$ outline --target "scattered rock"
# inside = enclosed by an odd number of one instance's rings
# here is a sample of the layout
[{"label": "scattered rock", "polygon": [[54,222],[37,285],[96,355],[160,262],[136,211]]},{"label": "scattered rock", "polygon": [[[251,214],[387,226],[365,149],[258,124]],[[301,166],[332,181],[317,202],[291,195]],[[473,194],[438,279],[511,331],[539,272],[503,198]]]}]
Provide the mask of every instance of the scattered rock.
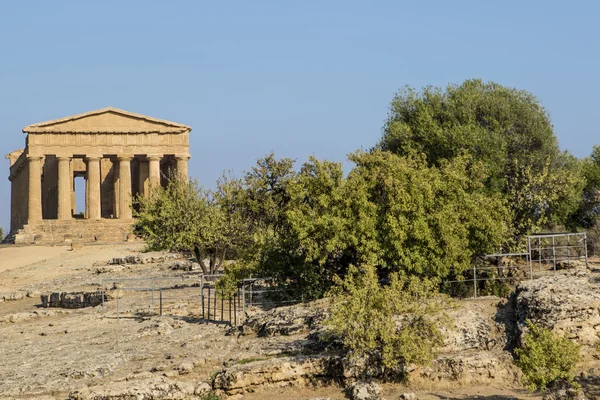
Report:
[{"label": "scattered rock", "polygon": [[401,394],[399,398],[402,400],[418,400],[418,396],[414,393],[412,392],[409,392]]},{"label": "scattered rock", "polygon": [[42,306],[47,308],[48,307],[67,308],[72,309],[77,308],[94,307],[100,305],[104,302],[111,300],[113,298],[112,294],[102,291],[96,291],[94,292],[54,292],[48,295],[41,295]]},{"label": "scattered rock", "polygon": [[13,301],[20,300],[26,297],[27,292],[16,291],[18,292],[6,293],[0,296],[3,300],[4,301]]},{"label": "scattered rock", "polygon": [[176,369],[180,375],[183,375],[188,374],[193,371],[194,367],[194,363],[190,361],[186,361],[179,364],[176,368]]},{"label": "scattered rock", "polygon": [[173,333],[175,329],[179,329],[188,326],[186,322],[180,320],[164,319],[155,319],[150,321],[150,325],[143,327],[138,330],[138,337],[152,336],[157,335],[169,335]]},{"label": "scattered rock", "polygon": [[567,388],[569,389],[562,389],[550,390],[543,396],[543,400],[587,400],[585,393],[580,389]]},{"label": "scattered rock", "polygon": [[168,268],[172,270],[191,271],[196,271],[201,269],[201,267],[199,263],[193,261],[187,260],[178,260],[169,264]]},{"label": "scattered rock", "polygon": [[205,381],[201,381],[201,382],[197,384],[194,390],[194,395],[199,396],[208,394],[212,392],[212,387],[210,383]]},{"label": "scattered rock", "polygon": [[322,324],[328,315],[328,308],[330,304],[328,299],[314,301],[314,302],[275,308],[266,312],[258,309],[250,309],[244,324],[254,331],[260,336],[268,336],[289,335],[322,329]]},{"label": "scattered rock", "polygon": [[348,396],[351,400],[380,400],[382,391],[380,386],[373,382],[368,383],[366,382],[358,381],[350,384],[346,389]]},{"label": "scattered rock", "polygon": [[96,268],[95,273],[98,274],[110,273],[121,272],[125,270],[125,266],[121,265],[110,265],[106,266],[100,266]]},{"label": "scattered rock", "polygon": [[115,257],[111,259],[107,264],[112,265],[142,264],[159,263],[163,263],[166,261],[180,259],[184,258],[182,254],[177,253],[151,252],[137,255],[133,255],[122,257]]},{"label": "scattered rock", "polygon": [[557,261],[556,264],[556,269],[569,269],[573,268],[580,269],[585,269],[587,266],[585,260],[581,260],[576,259],[572,260],[567,260]]}]

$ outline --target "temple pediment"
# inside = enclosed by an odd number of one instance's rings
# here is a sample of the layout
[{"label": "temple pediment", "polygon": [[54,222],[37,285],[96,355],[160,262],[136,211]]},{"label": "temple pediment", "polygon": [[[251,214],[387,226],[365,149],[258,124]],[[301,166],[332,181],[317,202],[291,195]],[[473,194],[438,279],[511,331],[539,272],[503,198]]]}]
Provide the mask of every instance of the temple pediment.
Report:
[{"label": "temple pediment", "polygon": [[40,133],[128,133],[169,133],[173,134],[186,132],[191,130],[191,127],[173,122],[154,118],[110,107],[102,109],[72,116],[54,120],[33,124],[24,128],[22,132],[35,134]]}]

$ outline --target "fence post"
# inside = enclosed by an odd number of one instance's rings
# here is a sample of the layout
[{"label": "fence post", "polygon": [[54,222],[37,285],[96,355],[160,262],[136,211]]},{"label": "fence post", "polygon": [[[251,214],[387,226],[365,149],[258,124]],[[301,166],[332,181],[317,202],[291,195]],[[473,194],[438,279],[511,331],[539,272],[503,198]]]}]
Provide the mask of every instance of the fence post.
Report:
[{"label": "fence post", "polygon": [[155,305],[154,297],[155,285],[155,281],[153,277],[152,280],[152,309]]},{"label": "fence post", "polygon": [[[233,303],[234,309],[234,316],[235,326],[237,326],[237,310],[236,303],[238,300],[238,293],[237,293],[235,294],[234,295]],[[239,291],[239,287],[238,289],[235,291]]]},{"label": "fence post", "polygon": [[589,269],[588,260],[587,240],[587,233],[584,233],[584,247],[585,257],[586,269]]},{"label": "fence post", "polygon": [[474,290],[474,298],[477,298],[477,288],[476,271],[476,264],[474,261],[473,266],[473,272]]},{"label": "fence post", "polygon": [[531,238],[532,237],[528,236],[528,252],[529,254],[527,258],[530,269],[531,277],[533,277],[532,270],[532,261],[531,242]]},{"label": "fence post", "polygon": [[245,320],[246,310],[245,291],[245,280],[243,280],[242,283],[242,317],[240,318],[240,322],[241,324],[241,319],[243,317]]},{"label": "fence post", "polygon": [[118,290],[120,289],[117,289],[117,320],[119,320],[120,306],[120,297],[119,292]]},{"label": "fence post", "polygon": [[552,240],[552,244],[553,258],[554,272],[556,272],[556,250],[555,252],[556,246],[555,242],[555,238],[553,235]]},{"label": "fence post", "polygon": [[159,305],[160,303],[159,315],[162,316],[163,310],[163,295],[162,288],[160,288],[159,291]]},{"label": "fence post", "polygon": [[541,271],[542,258],[541,245],[541,237],[538,237],[538,247],[539,265],[539,271]]},{"label": "fence post", "polygon": [[102,296],[102,305],[101,310],[103,315],[105,311],[104,305],[105,299],[105,288],[103,279],[101,280]]},{"label": "fence post", "polygon": [[571,236],[567,235],[567,245],[568,261],[569,269],[571,268],[571,264],[570,247],[570,237]]},{"label": "fence post", "polygon": [[208,313],[207,320],[210,320],[210,312],[211,306],[210,302],[211,298],[211,288],[209,284],[208,286],[208,302],[207,309]]},{"label": "fence post", "polygon": [[202,312],[202,318],[205,319],[204,299],[204,274],[202,274],[201,277],[201,298],[202,306],[201,304]]}]

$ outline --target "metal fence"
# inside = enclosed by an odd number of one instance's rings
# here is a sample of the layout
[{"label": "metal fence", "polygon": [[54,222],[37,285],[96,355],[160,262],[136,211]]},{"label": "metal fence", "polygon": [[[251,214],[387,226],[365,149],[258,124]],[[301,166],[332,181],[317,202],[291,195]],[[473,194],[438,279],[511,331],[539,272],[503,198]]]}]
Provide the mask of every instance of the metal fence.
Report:
[{"label": "metal fence", "polygon": [[274,278],[253,278],[245,279],[241,282],[244,310],[248,307],[258,307],[266,310],[277,307],[303,302],[304,298],[302,294],[297,292],[293,286],[285,282],[282,282]]},{"label": "metal fence", "polygon": [[303,300],[290,285],[280,284],[275,278],[252,278],[239,281],[232,292],[225,293],[217,287],[217,281],[222,275],[210,275],[199,274],[173,277],[119,278],[105,278],[100,282],[103,293],[102,311],[104,316],[112,316],[118,319],[125,317],[133,318],[160,315],[182,316],[200,319],[208,322],[229,324],[236,326],[243,323],[247,310],[254,308],[267,309],[297,303]]},{"label": "metal fence", "polygon": [[471,297],[476,298],[481,295],[496,294],[502,294],[506,289],[505,283],[512,283],[526,279],[533,279],[533,275],[529,259],[529,253],[498,253],[485,255],[473,262],[472,268],[454,276],[454,278],[443,281],[442,284],[443,291],[458,297]]},{"label": "metal fence", "polygon": [[218,323],[226,323],[232,325],[237,325],[241,323],[244,315],[243,309],[244,299],[242,286],[238,283],[233,293],[224,293],[218,290],[216,283],[221,275],[206,275],[201,290],[201,316],[203,320]]},{"label": "metal fence", "polygon": [[530,262],[532,270],[535,267],[539,271],[550,268],[555,271],[560,268],[570,268],[576,266],[578,261],[584,263],[586,268],[588,267],[587,234],[583,232],[581,233],[545,233],[528,236],[528,249],[530,256]]},{"label": "metal fence", "polygon": [[[188,276],[166,277],[131,278],[105,278],[100,282],[103,293],[102,311],[105,316],[114,314],[115,318],[160,315],[197,315],[200,310],[201,289],[204,279],[204,275],[186,275]],[[106,301],[111,297],[112,301]]]},{"label": "metal fence", "polygon": [[533,279],[537,276],[555,272],[559,269],[581,267],[588,268],[587,239],[587,233],[545,233],[528,236],[528,251],[521,253],[501,253],[484,255],[474,262],[472,268],[443,282],[443,288],[446,292],[461,297],[477,297],[483,294],[506,294],[502,291],[509,291],[510,287],[502,282],[513,284],[525,279]]}]

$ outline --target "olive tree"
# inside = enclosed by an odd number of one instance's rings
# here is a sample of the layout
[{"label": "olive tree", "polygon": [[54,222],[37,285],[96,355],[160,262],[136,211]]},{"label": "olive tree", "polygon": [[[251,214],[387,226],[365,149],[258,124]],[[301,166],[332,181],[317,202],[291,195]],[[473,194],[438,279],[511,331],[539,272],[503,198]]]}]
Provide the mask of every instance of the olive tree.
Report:
[{"label": "olive tree", "polygon": [[538,230],[547,223],[564,224],[568,216],[577,205],[576,199],[581,193],[583,180],[575,164],[569,155],[560,151],[549,115],[536,97],[529,92],[503,86],[493,82],[485,83],[480,80],[468,80],[459,85],[449,85],[445,88],[427,87],[420,92],[408,87],[398,92],[392,101],[382,137],[377,147],[401,155],[417,152],[425,154],[429,165],[439,166],[445,161],[467,154],[484,164],[488,175],[486,186],[488,190],[504,196],[511,211],[513,238],[507,245],[514,247],[525,234]]}]

